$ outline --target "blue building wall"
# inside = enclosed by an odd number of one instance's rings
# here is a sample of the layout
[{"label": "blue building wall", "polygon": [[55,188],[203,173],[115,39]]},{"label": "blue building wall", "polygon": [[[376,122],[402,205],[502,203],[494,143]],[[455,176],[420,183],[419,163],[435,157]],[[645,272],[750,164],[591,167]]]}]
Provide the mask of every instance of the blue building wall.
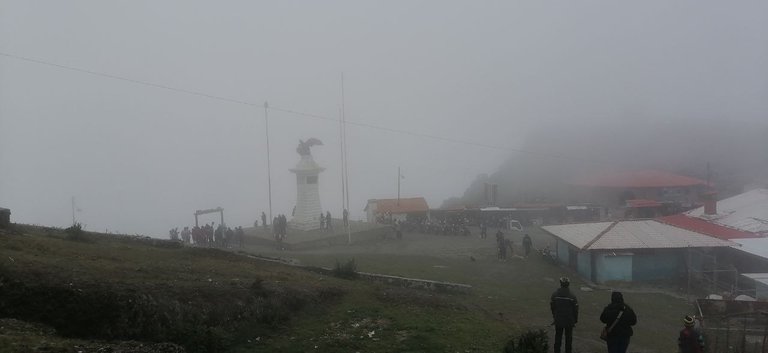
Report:
[{"label": "blue building wall", "polygon": [[570,244],[566,242],[559,239],[557,239],[557,256],[559,261],[567,266],[569,263],[569,249],[571,246]]},{"label": "blue building wall", "polygon": [[591,281],[592,279],[591,256],[591,252],[587,251],[579,251],[577,258],[577,269],[578,273],[586,279]]},{"label": "blue building wall", "polygon": [[611,253],[594,253],[596,263],[595,270],[595,278],[598,283],[603,283],[609,281],[632,281],[633,279],[632,275],[633,255],[628,253],[614,255]]},{"label": "blue building wall", "polygon": [[685,260],[684,255],[679,249],[659,250],[647,253],[636,253],[633,258],[633,280],[638,281],[660,280],[673,279],[679,277],[684,269]]}]

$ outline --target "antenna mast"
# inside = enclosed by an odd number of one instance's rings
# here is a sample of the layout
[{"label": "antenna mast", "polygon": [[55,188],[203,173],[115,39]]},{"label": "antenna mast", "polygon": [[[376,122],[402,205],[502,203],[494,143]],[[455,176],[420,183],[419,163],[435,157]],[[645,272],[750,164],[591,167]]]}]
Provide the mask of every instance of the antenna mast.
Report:
[{"label": "antenna mast", "polygon": [[342,212],[347,211],[347,223],[345,226],[348,237],[348,244],[352,243],[350,227],[348,226],[349,218],[349,190],[348,161],[348,155],[346,135],[345,99],[344,82],[344,75],[342,71],[341,76],[341,94],[342,98],[341,107],[341,121],[342,143],[342,156],[343,161],[342,163],[343,173],[342,173],[344,182],[343,189],[343,195],[345,198],[345,206]]},{"label": "antenna mast", "polygon": [[270,149],[269,136],[268,113],[268,102],[265,101],[264,105],[265,131],[266,136],[267,158],[268,182],[269,206],[269,221],[273,221],[272,208],[272,197],[271,182]]}]

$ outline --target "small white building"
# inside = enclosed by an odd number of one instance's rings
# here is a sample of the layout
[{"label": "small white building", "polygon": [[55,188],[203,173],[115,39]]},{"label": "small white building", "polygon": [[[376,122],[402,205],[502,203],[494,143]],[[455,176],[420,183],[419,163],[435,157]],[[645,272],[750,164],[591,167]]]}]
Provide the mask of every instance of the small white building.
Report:
[{"label": "small white building", "polygon": [[656,220],[626,220],[628,221],[602,222],[545,226],[541,228],[555,238],[555,251],[558,261],[575,270],[586,279],[598,283],[604,283],[610,281],[646,281],[670,279],[683,275],[688,269],[686,262],[686,252],[694,248],[720,248],[735,245],[735,243],[665,224]]}]

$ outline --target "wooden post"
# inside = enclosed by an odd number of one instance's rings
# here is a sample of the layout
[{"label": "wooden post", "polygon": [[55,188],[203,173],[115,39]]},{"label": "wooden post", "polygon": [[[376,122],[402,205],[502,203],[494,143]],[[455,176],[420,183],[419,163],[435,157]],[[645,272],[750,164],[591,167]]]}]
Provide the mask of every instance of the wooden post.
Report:
[{"label": "wooden post", "polygon": [[717,256],[716,252],[712,254],[713,262],[713,293],[717,293],[718,289],[718,271],[717,260]]},{"label": "wooden post", "polygon": [[686,267],[687,279],[686,298],[690,299],[691,275],[691,249],[687,247],[686,256]]}]

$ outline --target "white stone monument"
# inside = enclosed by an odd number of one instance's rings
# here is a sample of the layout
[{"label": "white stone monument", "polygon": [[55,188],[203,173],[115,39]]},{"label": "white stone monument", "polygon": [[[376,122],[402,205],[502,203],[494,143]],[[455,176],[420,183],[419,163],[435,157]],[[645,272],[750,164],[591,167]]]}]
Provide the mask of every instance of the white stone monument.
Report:
[{"label": "white stone monument", "polygon": [[319,194],[319,173],[326,169],[319,166],[314,160],[310,152],[310,147],[314,145],[322,145],[321,141],[315,138],[311,138],[305,142],[300,140],[297,150],[301,158],[296,167],[289,170],[296,174],[297,186],[297,194],[296,205],[291,224],[292,228],[306,231],[311,230],[320,229],[320,215],[322,211]]}]

